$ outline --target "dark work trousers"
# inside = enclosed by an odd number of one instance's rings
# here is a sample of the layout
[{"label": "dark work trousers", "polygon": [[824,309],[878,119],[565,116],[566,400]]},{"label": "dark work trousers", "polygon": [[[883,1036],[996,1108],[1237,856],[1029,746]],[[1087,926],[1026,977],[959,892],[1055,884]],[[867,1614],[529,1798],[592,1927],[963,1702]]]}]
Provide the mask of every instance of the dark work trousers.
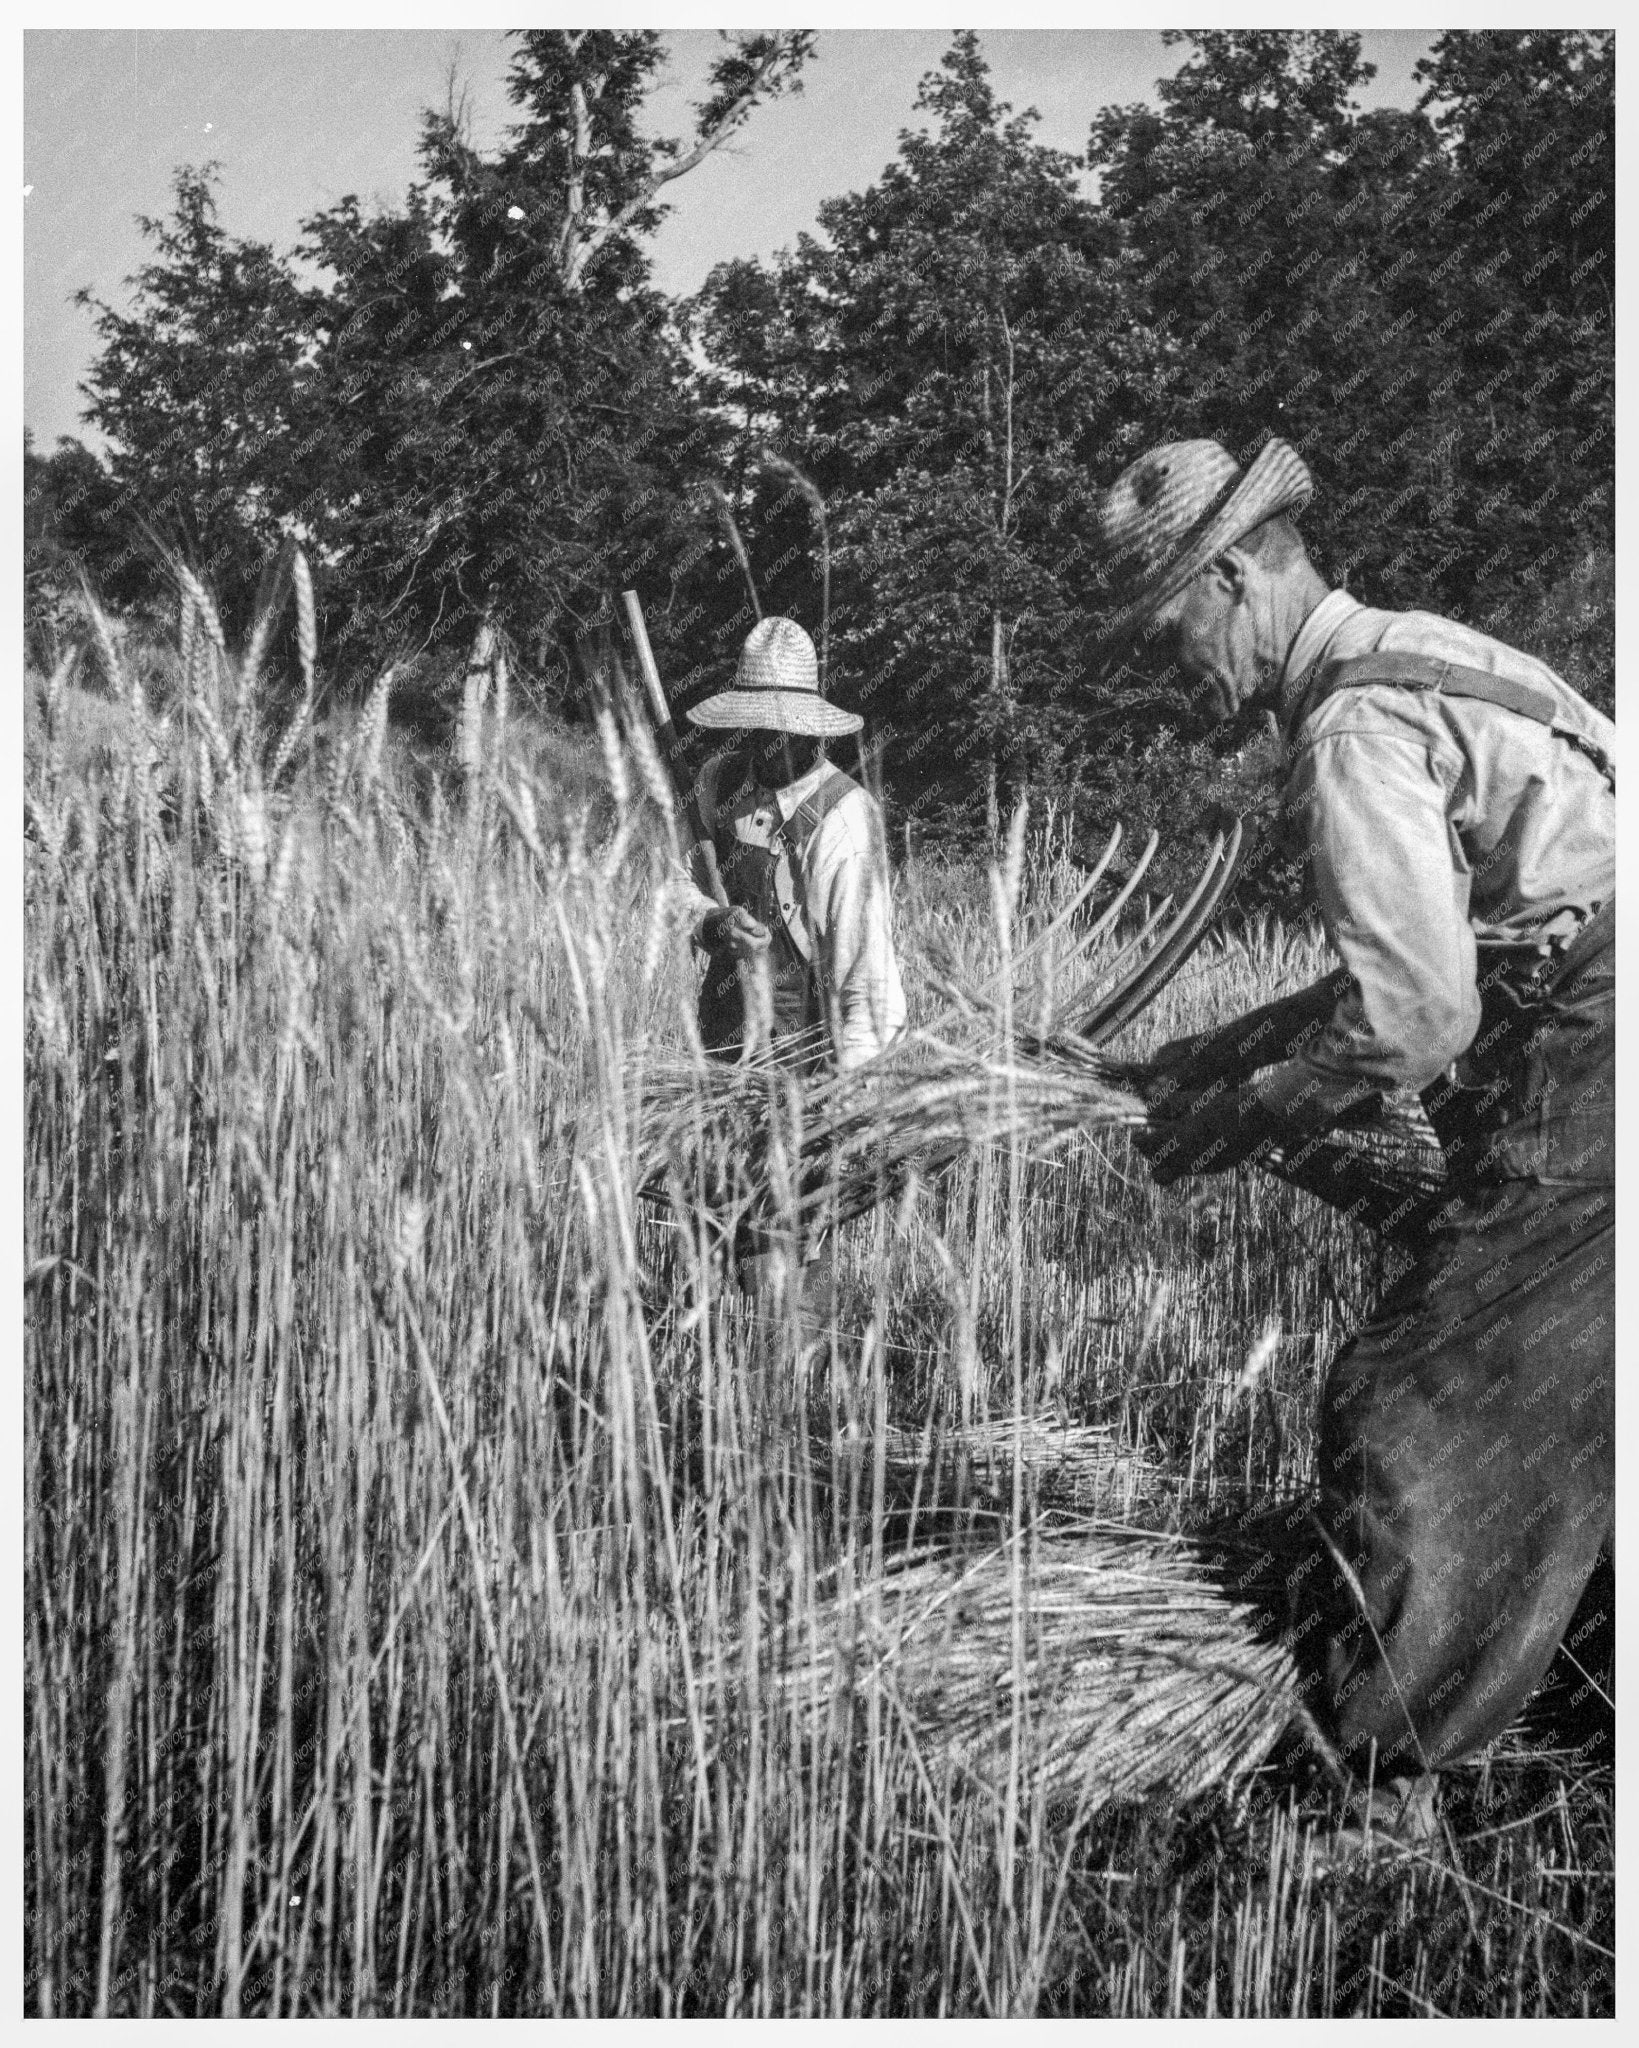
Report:
[{"label": "dark work trousers", "polygon": [[[749,910],[771,934],[769,952],[743,970],[727,947],[710,950],[698,997],[702,1042],[715,1059],[738,1060],[749,1032],[747,980],[760,982],[767,994],[768,1056],[776,1066],[798,1075],[812,1074],[825,1064],[828,1045],[816,976],[792,940],[776,895],[776,851],[724,837],[719,845],[719,865],[731,900]],[[761,1221],[741,1220],[725,1250],[728,1272],[753,1305],[759,1334],[770,1344],[789,1322],[798,1356],[821,1341],[831,1318],[832,1269],[820,1243],[795,1244]],[[748,1187],[767,1177],[760,1143],[738,1164]]]},{"label": "dark work trousers", "polygon": [[[759,920],[771,936],[767,954],[742,968],[728,946],[710,948],[698,995],[698,1020],[703,1044],[712,1057],[729,1063],[740,1059],[752,1030],[747,1012],[759,984],[767,1010],[767,1057],[779,1068],[798,1075],[813,1073],[825,1062],[826,1038],[816,976],[792,939],[777,896],[777,848],[744,842],[725,831],[717,839],[719,867],[730,900]],[[796,1276],[795,1294],[798,1329],[805,1334],[818,1319],[821,1276],[813,1267],[812,1248],[785,1244],[764,1223],[741,1220],[726,1250],[728,1267],[740,1289],[755,1301],[760,1323],[777,1317],[783,1300],[783,1272],[788,1265]],[[765,1178],[766,1169],[760,1144],[736,1164],[746,1188]]]},{"label": "dark work trousers", "polygon": [[1308,1551],[1289,1582],[1289,1613],[1307,1611],[1310,1703],[1352,1774],[1410,1777],[1474,1753],[1502,1733],[1542,1678],[1611,1531],[1614,1488],[1614,909],[1609,905],[1535,985],[1506,961],[1481,969],[1483,1021],[1456,1084],[1438,1084],[1424,1096],[1452,1174],[1445,1197],[1408,1247],[1413,1262],[1332,1364],[1323,1395],[1319,1453],[1321,1549]]}]

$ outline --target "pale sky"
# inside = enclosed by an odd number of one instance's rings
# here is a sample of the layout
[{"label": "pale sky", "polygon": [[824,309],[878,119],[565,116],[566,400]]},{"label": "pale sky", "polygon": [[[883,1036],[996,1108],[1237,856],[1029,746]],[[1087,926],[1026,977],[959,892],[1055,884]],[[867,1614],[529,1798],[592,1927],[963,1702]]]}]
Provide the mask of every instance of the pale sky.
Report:
[{"label": "pale sky", "polygon": [[[34,30],[25,35],[25,419],[43,452],[63,433],[82,433],[76,387],[95,351],[89,315],[68,302],[81,284],[123,306],[123,281],[145,257],[135,215],[168,213],[173,167],[219,159],[221,220],[230,233],[291,247],[301,218],[348,193],[396,204],[413,174],[421,109],[442,101],[451,64],[467,89],[479,144],[494,144],[512,112],[503,92],[509,42],[499,30]],[[674,210],[654,242],[657,282],[674,293],[696,290],[715,261],[771,253],[811,226],[821,199],[870,184],[894,155],[922,74],[935,67],[951,39],[946,29],[822,29],[803,95],[760,109],[736,143],[669,189]],[[1043,142],[1079,154],[1100,106],[1152,98],[1155,79],[1177,69],[1187,51],[1163,47],[1158,31],[1023,30],[981,32],[998,93],[1017,107],[1037,106]],[[654,131],[682,135],[717,36],[695,28],[669,34],[670,64],[649,106]],[[1380,68],[1361,103],[1411,107],[1418,91],[1411,69],[1431,40],[1428,30],[1364,31],[1364,54]]]}]

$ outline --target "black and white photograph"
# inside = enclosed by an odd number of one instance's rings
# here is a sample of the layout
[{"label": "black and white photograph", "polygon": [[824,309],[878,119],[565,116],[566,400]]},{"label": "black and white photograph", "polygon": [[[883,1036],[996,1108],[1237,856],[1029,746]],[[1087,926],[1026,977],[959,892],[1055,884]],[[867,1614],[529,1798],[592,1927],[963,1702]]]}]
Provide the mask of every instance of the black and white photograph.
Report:
[{"label": "black and white photograph", "polygon": [[18,1822],[21,2015],[45,2020],[1615,2019],[1617,32],[1563,27],[489,27],[411,15],[370,26],[27,27],[21,39],[23,448]]}]

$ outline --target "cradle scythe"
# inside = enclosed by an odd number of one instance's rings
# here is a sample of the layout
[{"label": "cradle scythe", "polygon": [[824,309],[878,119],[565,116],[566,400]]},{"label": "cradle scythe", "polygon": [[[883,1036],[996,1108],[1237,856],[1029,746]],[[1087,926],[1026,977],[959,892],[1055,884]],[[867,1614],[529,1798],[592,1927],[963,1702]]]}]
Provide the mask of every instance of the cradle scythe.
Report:
[{"label": "cradle scythe", "polygon": [[729,901],[718,866],[714,842],[704,823],[694,788],[681,762],[683,742],[675,727],[651,647],[638,594],[629,588],[621,594],[660,753],[680,807],[689,840],[697,881],[719,906],[727,908]]}]

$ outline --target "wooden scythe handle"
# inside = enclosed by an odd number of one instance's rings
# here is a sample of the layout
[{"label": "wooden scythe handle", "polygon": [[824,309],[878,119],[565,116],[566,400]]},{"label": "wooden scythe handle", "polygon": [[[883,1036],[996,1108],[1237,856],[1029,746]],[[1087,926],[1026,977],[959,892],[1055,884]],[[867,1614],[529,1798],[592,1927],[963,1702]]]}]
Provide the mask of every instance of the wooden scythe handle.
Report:
[{"label": "wooden scythe handle", "polygon": [[678,771],[682,743],[674,724],[648,636],[640,602],[635,590],[627,589],[622,594],[627,620],[660,750],[689,833],[697,875],[705,889],[721,908],[729,905],[710,834],[706,832],[692,784]]}]

